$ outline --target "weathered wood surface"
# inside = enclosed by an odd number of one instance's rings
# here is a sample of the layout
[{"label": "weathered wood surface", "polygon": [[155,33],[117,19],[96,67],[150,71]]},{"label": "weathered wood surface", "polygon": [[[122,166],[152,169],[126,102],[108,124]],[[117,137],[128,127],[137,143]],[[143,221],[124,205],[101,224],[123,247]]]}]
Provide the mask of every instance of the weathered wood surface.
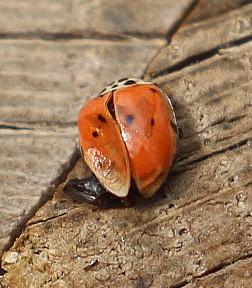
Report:
[{"label": "weathered wood surface", "polygon": [[54,187],[60,182],[59,175],[65,174],[66,166],[71,164],[75,147],[76,129],[72,128],[63,129],[59,127],[56,129],[42,129],[37,127],[23,128],[19,125],[19,130],[3,129],[4,125],[0,131],[0,157],[1,161],[0,180],[1,185],[0,190],[0,214],[1,218],[0,231],[0,250],[20,232],[19,226],[29,219],[36,209],[48,197],[49,189],[52,193]]},{"label": "weathered wood surface", "polygon": [[50,37],[50,34],[71,34],[97,36],[96,34],[129,34],[136,35],[136,34],[164,36],[171,30],[193,4],[195,0],[180,1],[164,0],[156,0],[155,3],[151,0],[136,1],[134,0],[128,0],[127,3],[123,0],[97,0],[93,1],[71,0],[50,0],[36,1],[36,3],[32,0],[11,0],[0,2],[0,34],[12,34],[16,35],[22,33],[26,36],[31,36],[39,32],[43,38],[43,34],[49,34],[44,36]]},{"label": "weathered wood surface", "polygon": [[54,187],[67,172],[76,157],[76,119],[78,111],[83,102],[96,93],[106,84],[112,80],[130,75],[141,76],[147,63],[161,46],[166,45],[165,35],[174,28],[195,1],[177,2],[167,0],[153,1],[129,1],[123,6],[123,1],[36,1],[21,0],[0,1],[0,133],[1,144],[0,159],[0,218],[4,220],[0,222],[0,253],[10,245],[22,228],[24,223],[51,194]]},{"label": "weathered wood surface", "polygon": [[[13,249],[4,255],[4,268],[8,270],[3,282],[9,287],[13,287],[13,283],[19,283],[19,287],[138,287],[142,281],[146,287],[173,287],[184,284],[208,273],[213,269],[227,265],[241,258],[247,257],[252,248],[251,235],[251,191],[242,192],[238,189],[230,189],[225,192],[208,196],[201,201],[180,207],[169,209],[169,204],[163,201],[153,206],[140,205],[134,208],[106,210],[101,211],[82,205],[77,206],[67,202],[48,203],[27,228],[25,233],[21,236]],[[31,272],[32,276],[32,282],[29,276]]]},{"label": "weathered wood surface", "polygon": [[147,77],[155,77],[159,74],[170,72],[180,69],[191,62],[205,57],[209,57],[209,55],[217,53],[219,48],[231,46],[236,44],[236,42],[241,43],[252,35],[252,4],[246,5],[242,8],[228,12],[230,13],[223,14],[209,20],[194,23],[191,25],[187,25],[180,29],[173,38],[171,44],[161,48],[160,53],[158,53],[150,64],[147,69]]},{"label": "weathered wood surface", "polygon": [[[192,65],[171,73],[164,72],[163,66],[156,70],[159,77],[154,79],[172,98],[178,120],[180,139],[178,159],[173,171],[163,188],[163,192],[154,199],[147,201],[136,199],[133,206],[121,209],[108,209],[104,210],[85,204],[74,203],[61,192],[62,186],[59,186],[53,200],[46,203],[28,223],[25,231],[17,240],[14,245],[3,257],[3,268],[7,271],[2,280],[3,287],[13,287],[18,282],[20,287],[251,287],[252,229],[252,157],[251,149],[252,141],[252,43],[246,35],[245,40],[231,48],[217,49],[215,53],[197,63],[197,52]],[[201,36],[201,43],[210,34],[215,23],[219,21],[219,17],[210,19]],[[88,173],[82,162],[78,161],[69,178]],[[169,57],[164,57],[164,64],[167,69],[173,66]],[[154,62],[163,54],[162,49],[149,66],[158,67]],[[244,20],[244,10],[250,9],[250,5],[240,9],[240,17]],[[225,29],[228,36],[233,29],[229,24]],[[226,18],[222,15],[224,23],[231,16],[227,13]],[[196,42],[197,33],[190,40]],[[227,43],[218,40],[221,45]]]},{"label": "weathered wood surface", "polygon": [[63,125],[76,123],[77,112],[86,100],[100,91],[105,85],[118,77],[124,77],[132,74],[138,76],[142,74],[146,64],[156,51],[160,47],[165,44],[165,40],[150,40],[128,39],[123,41],[91,40],[54,41],[30,40],[2,40],[0,44],[0,60],[1,64],[0,81],[0,99],[1,105],[0,110],[1,120],[7,123],[20,122],[31,123],[46,123],[49,125],[59,124]]},{"label": "weathered wood surface", "polygon": [[[88,98],[99,92],[105,84],[125,75],[141,75],[147,62],[159,47],[166,42],[159,40],[139,40],[115,41],[86,40],[55,43],[54,41],[28,40],[2,40],[0,44],[0,61],[1,65],[0,80],[0,113],[1,117],[0,128],[1,154],[0,185],[0,214],[2,219],[0,226],[0,251],[8,243],[11,236],[11,231],[27,218],[41,202],[41,197],[49,191],[55,179],[67,169],[70,157],[73,153],[77,138],[76,120],[79,109]],[[36,186],[33,178],[36,178]]]},{"label": "weathered wood surface", "polygon": [[218,15],[226,13],[229,11],[239,8],[243,5],[251,3],[251,0],[221,0],[223,1],[215,0],[198,0],[196,5],[195,5],[194,9],[191,10],[187,18],[183,21],[182,26],[196,22],[197,22],[207,19],[205,18],[215,17]]},{"label": "weathered wood surface", "polygon": [[204,287],[227,288],[233,287],[237,288],[244,287],[251,287],[252,271],[252,262],[251,258],[250,259],[238,261],[234,264],[229,265],[226,269],[225,266],[220,272],[212,273],[211,275],[207,276],[195,281],[193,284],[189,284],[183,287],[187,288]]}]

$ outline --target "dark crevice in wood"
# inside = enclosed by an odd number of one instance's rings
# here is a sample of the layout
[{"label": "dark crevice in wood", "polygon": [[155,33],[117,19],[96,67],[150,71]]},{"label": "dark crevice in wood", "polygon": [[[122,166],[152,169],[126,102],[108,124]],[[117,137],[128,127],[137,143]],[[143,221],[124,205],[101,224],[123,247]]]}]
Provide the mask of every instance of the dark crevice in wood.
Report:
[{"label": "dark crevice in wood", "polygon": [[231,123],[236,122],[242,119],[247,117],[247,115],[241,115],[239,116],[234,117],[226,120],[228,121],[226,122]]},{"label": "dark crevice in wood", "polygon": [[226,118],[222,118],[214,122],[209,126],[207,127],[211,127],[216,126],[220,124],[227,123],[232,123],[242,120],[242,119],[247,117],[247,115],[238,115],[240,116],[236,116],[228,119]]},{"label": "dark crevice in wood", "polygon": [[122,40],[126,41],[132,38],[137,38],[145,40],[165,39],[165,35],[161,33],[142,33],[137,31],[117,33],[103,33],[93,32],[89,32],[77,33],[61,33],[39,32],[28,32],[6,33],[0,33],[0,40],[10,39],[21,40],[33,40],[58,41],[63,40],[67,41],[74,40],[81,40],[85,39],[92,40],[101,40],[118,41],[122,41]]},{"label": "dark crevice in wood", "polygon": [[34,128],[28,127],[22,127],[11,125],[7,125],[1,124],[0,127],[0,129],[13,130],[34,130]]},{"label": "dark crevice in wood", "polygon": [[[216,143],[219,143],[227,140],[233,138],[233,135],[230,135],[226,136],[216,140]],[[238,134],[237,132],[236,136],[238,136],[240,134],[242,133],[240,133]]]},{"label": "dark crevice in wood", "polygon": [[192,56],[185,59],[178,63],[158,72],[151,77],[154,78],[177,72],[189,66],[191,66],[199,63],[209,59],[218,54],[219,54],[219,49],[224,49],[233,47],[241,45],[249,42],[252,41],[252,35],[251,35],[240,39],[225,43],[214,48]]},{"label": "dark crevice in wood", "polygon": [[224,268],[225,268],[236,263],[237,262],[242,260],[246,260],[250,258],[252,258],[252,253],[250,253],[246,255],[243,255],[237,259],[234,260],[229,262],[230,261],[223,262],[218,265],[214,267],[213,267],[202,274],[201,273],[200,277],[204,277],[214,273],[218,272]]},{"label": "dark crevice in wood", "polygon": [[248,187],[252,185],[252,182],[249,182],[243,185],[246,187]]},{"label": "dark crevice in wood", "polygon": [[44,219],[43,219],[29,223],[25,226],[28,227],[38,224],[47,222],[61,217],[66,215],[68,213],[66,212],[63,213],[58,215],[55,215],[51,217]]},{"label": "dark crevice in wood", "polygon": [[209,269],[200,275],[198,276],[196,276],[189,280],[185,280],[170,286],[172,288],[180,288],[184,287],[188,284],[193,282],[194,281],[202,278],[213,274],[218,273],[222,270],[227,268],[230,266],[235,264],[240,261],[245,260],[252,258],[252,253],[248,253],[248,254],[242,256],[232,261],[225,261]]},{"label": "dark crevice in wood", "polygon": [[34,40],[34,39],[50,41],[66,40],[74,40],[89,39],[117,41],[124,40],[128,40],[131,38],[137,38],[145,40],[165,39],[169,39],[174,35],[181,24],[191,11],[197,4],[198,0],[194,0],[185,11],[183,15],[178,19],[170,30],[166,36],[164,33],[152,32],[147,33],[138,31],[133,31],[113,33],[112,31],[111,33],[92,31],[85,31],[81,32],[81,31],[67,33],[61,32],[55,33],[51,33],[46,31],[40,32],[41,31],[35,32],[20,32],[0,33],[0,40],[7,39],[21,39]]},{"label": "dark crevice in wood", "polygon": [[[215,156],[219,154],[225,153],[225,152],[234,150],[248,144],[251,140],[252,142],[252,138],[247,138],[237,143],[235,143],[222,149],[214,151],[214,152],[207,154],[193,160],[188,162],[184,165],[182,166],[186,167],[190,165],[196,164],[203,161]],[[186,169],[178,169],[180,170],[175,170],[171,173],[174,175],[180,174],[188,170]],[[181,160],[178,160],[178,163],[182,161],[184,161],[189,157],[185,157]]]},{"label": "dark crevice in wood", "polygon": [[[244,115],[236,116],[232,118],[226,119],[228,118],[224,118],[224,117],[211,123],[203,128],[203,129],[196,131],[187,136],[180,137],[180,139],[187,140],[187,139],[195,137],[197,135],[201,134],[207,130],[208,129],[215,126],[229,124],[237,122],[247,117],[247,114]],[[187,157],[182,157],[184,158],[180,158],[180,160],[181,160]],[[231,135],[230,138],[232,137]],[[181,119],[180,120],[181,122]]]},{"label": "dark crevice in wood", "polygon": [[169,42],[170,41],[172,37],[177,31],[181,25],[189,15],[194,8],[195,8],[198,3],[199,0],[194,0],[196,1],[192,1],[192,2],[185,10],[183,14],[174,24],[170,30],[167,34],[167,38]]},{"label": "dark crevice in wood", "polygon": [[187,165],[195,164],[202,161],[206,160],[216,155],[224,153],[228,151],[230,151],[238,148],[245,145],[250,141],[252,141],[252,138],[247,138],[237,143],[235,143],[222,149],[215,151],[211,153],[198,158],[187,163]]},{"label": "dark crevice in wood", "polygon": [[[38,121],[34,121],[14,120],[4,119],[0,119],[1,122],[0,129],[4,129],[23,130],[34,130],[34,128],[30,127],[23,127],[26,129],[19,129],[19,126],[15,125],[12,124],[16,123],[15,124],[27,125],[31,126],[33,125],[39,127],[52,127],[50,128],[56,127],[65,128],[72,127],[76,127],[77,123],[77,121],[62,122],[58,121],[43,121],[45,120]],[[12,127],[17,127],[17,129],[16,129]],[[5,123],[7,124],[2,124]]]},{"label": "dark crevice in wood", "polygon": [[[70,160],[66,164],[61,173],[58,177],[51,182],[50,187],[41,197],[37,204],[30,210],[28,214],[24,216],[15,229],[13,229],[11,235],[10,234],[10,239],[1,252],[1,255],[4,251],[8,251],[14,243],[16,239],[20,236],[22,232],[25,228],[27,223],[43,205],[53,197],[56,188],[62,183],[66,180],[68,174],[73,168],[76,164],[80,157],[80,154],[79,149],[76,148],[72,155]],[[0,261],[0,269],[2,269],[1,266],[1,258]]]},{"label": "dark crevice in wood", "polygon": [[[199,0],[194,0],[187,8],[184,12],[184,13],[173,25],[170,29],[168,33],[167,32],[165,39],[166,37],[167,42],[170,43],[172,38],[174,34],[175,35],[179,28],[185,20],[189,15],[191,12],[196,6]],[[141,76],[143,79],[147,72],[147,70],[148,68],[153,59],[148,63],[148,64],[143,72],[143,73]],[[152,78],[156,77],[156,75],[155,74]],[[154,57],[155,59],[155,56]]]}]

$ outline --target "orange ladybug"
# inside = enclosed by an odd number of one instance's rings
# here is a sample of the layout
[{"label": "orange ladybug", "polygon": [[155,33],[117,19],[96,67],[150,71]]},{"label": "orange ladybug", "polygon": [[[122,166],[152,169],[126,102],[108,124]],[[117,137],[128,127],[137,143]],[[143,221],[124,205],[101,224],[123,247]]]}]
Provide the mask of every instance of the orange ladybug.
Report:
[{"label": "orange ladybug", "polygon": [[[139,192],[144,198],[151,197],[160,187],[166,178],[171,168],[176,154],[177,142],[177,126],[175,116],[172,105],[167,95],[155,84],[134,78],[124,78],[114,82],[107,87],[95,98],[88,101],[79,112],[78,122],[80,147],[84,160],[99,181],[100,184],[95,184],[93,177],[89,182],[85,179],[73,179],[68,182],[67,190],[69,191],[69,187],[74,188],[74,193],[78,195],[81,200],[96,203],[98,198],[105,193],[109,192],[118,197],[123,198],[128,195],[132,180],[134,181]],[[104,188],[99,186],[101,184]]]}]

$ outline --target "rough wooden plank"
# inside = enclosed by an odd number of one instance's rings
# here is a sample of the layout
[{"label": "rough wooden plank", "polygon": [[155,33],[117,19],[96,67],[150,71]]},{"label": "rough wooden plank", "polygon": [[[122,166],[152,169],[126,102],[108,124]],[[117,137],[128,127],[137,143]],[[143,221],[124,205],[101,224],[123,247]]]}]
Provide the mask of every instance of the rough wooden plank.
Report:
[{"label": "rough wooden plank", "polygon": [[142,76],[146,65],[156,52],[161,47],[165,44],[165,40],[139,40],[133,38],[125,41],[95,41],[90,43],[85,41],[73,41],[69,44],[68,48],[71,52],[70,56],[71,60],[70,68],[75,86],[75,94],[82,106],[84,97],[90,98],[95,95],[103,89],[105,85],[116,79],[129,76]]},{"label": "rough wooden plank", "polygon": [[165,41],[159,40],[138,40],[116,41],[89,40],[77,41],[63,41],[58,42],[54,41],[26,40],[2,40],[0,43],[0,60],[1,64],[0,81],[0,121],[11,122],[22,122],[31,123],[38,122],[59,123],[64,124],[76,122],[77,112],[87,98],[92,96],[100,91],[105,84],[120,77],[132,75],[141,75],[147,62],[153,56],[157,49],[163,45]]},{"label": "rough wooden plank", "polygon": [[[189,162],[197,159],[194,156],[194,148],[198,149],[197,140],[204,144],[202,148],[203,155],[196,154],[198,158],[204,155],[222,149],[233,143],[239,142],[251,132],[251,86],[252,74],[250,64],[252,53],[252,41],[244,45],[220,51],[221,55],[217,55],[195,66],[188,67],[178,72],[154,79],[164,90],[169,92],[176,108],[176,113],[180,128],[180,137],[185,141],[180,145],[183,157]],[[195,146],[191,147],[188,141],[192,141],[191,135],[193,135]],[[237,133],[239,129],[242,133]]]},{"label": "rough wooden plank", "polygon": [[183,21],[183,25],[186,25],[201,21],[206,19],[207,18],[215,17],[215,16],[226,13],[231,10],[239,8],[243,5],[245,5],[251,3],[251,0],[221,0],[223,1],[216,0],[197,0],[197,6],[196,4],[194,9],[190,12],[189,16]]},{"label": "rough wooden plank", "polygon": [[224,288],[237,287],[249,288],[251,287],[252,271],[252,261],[251,257],[248,259],[239,261],[233,265],[230,265],[229,267],[221,269],[221,270],[206,276],[201,279],[197,280],[191,284],[182,287],[187,288],[205,287],[220,288]]},{"label": "rough wooden plank", "polygon": [[[80,31],[96,30],[103,33],[105,32],[122,33],[137,33],[162,35],[166,35],[183,16],[190,6],[195,2],[194,0],[182,1],[158,0],[154,2],[151,0],[137,1],[131,0],[127,1],[127,6],[124,0],[110,1],[105,0],[101,1],[94,1],[92,6],[80,0],[76,0],[75,9],[73,14],[76,15],[76,28],[82,30]],[[83,21],[84,18],[88,21]]]},{"label": "rough wooden plank", "polygon": [[69,58],[65,48],[64,43],[60,43],[47,41],[13,40],[2,40],[0,43],[0,59],[1,63],[0,82],[0,99],[1,105],[0,109],[1,121],[12,122],[37,122],[41,121],[60,122],[67,121],[64,117],[66,111],[77,109],[74,105],[74,90],[70,72],[68,67],[69,65]]},{"label": "rough wooden plank", "polygon": [[[251,211],[252,207],[251,190],[232,190],[204,200],[179,210],[169,210],[164,206],[162,212],[157,217],[156,212],[150,205],[148,210],[143,206],[133,208],[114,210],[93,210],[83,205],[75,207],[65,203],[48,203],[45,209],[57,214],[47,220],[43,218],[27,227],[26,231],[12,249],[3,256],[3,267],[9,272],[4,276],[3,283],[9,287],[15,287],[18,280],[20,287],[50,287],[54,285],[61,287],[137,287],[142,281],[146,286],[161,287],[174,287],[180,283],[184,283],[205,273],[221,263],[229,263],[245,256],[252,252],[251,239]],[[29,276],[32,272],[32,282]]]},{"label": "rough wooden plank", "polygon": [[[180,287],[211,272],[252,255],[251,222],[252,217],[251,128],[251,89],[249,84],[252,80],[251,67],[251,42],[237,47],[222,50],[220,55],[178,72],[156,79],[165,91],[171,94],[175,107],[181,132],[179,159],[171,176],[164,187],[165,199],[160,195],[156,198],[148,201],[136,200],[135,205],[124,209],[111,209],[101,210],[90,205],[73,203],[70,199],[62,199],[61,186],[53,201],[49,201],[30,221],[25,231],[3,258],[3,267],[8,272],[3,276],[2,283],[11,287],[19,280],[20,287],[73,287],[140,287],[144,286],[163,287]],[[70,178],[86,171],[80,162],[69,176]],[[238,93],[240,103],[237,102],[236,93]],[[32,272],[33,284],[29,276]],[[203,113],[203,118],[198,116]]]},{"label": "rough wooden plank", "polygon": [[252,23],[251,19],[252,11],[252,4],[251,4],[222,15],[186,26],[180,29],[176,34],[170,44],[162,48],[158,54],[154,57],[146,71],[146,79],[154,77],[162,73],[174,71],[174,69],[178,69],[193,62],[197,62],[203,57],[209,57],[211,53],[213,54],[218,52],[213,50],[219,48],[222,46],[228,46],[236,41],[241,41],[252,35]]},{"label": "rough wooden plank", "polygon": [[138,1],[131,0],[127,1],[127,6],[124,0],[103,0],[91,1],[69,0],[57,1],[59,0],[46,0],[34,3],[34,0],[11,0],[9,1],[1,1],[0,6],[0,34],[7,34],[30,33],[37,34],[46,33],[51,34],[55,33],[62,34],[82,34],[93,35],[98,33],[107,34],[127,33],[134,34],[150,34],[165,35],[184,14],[195,0],[183,1],[159,0],[154,2],[150,0]]},{"label": "rough wooden plank", "polygon": [[71,23],[71,1],[67,0],[63,0],[59,1],[55,0],[36,1],[36,3],[32,0],[12,0],[8,1],[0,1],[0,23],[1,29],[0,27],[1,34],[27,32],[38,32],[47,31],[51,33],[56,33],[62,31],[68,32],[71,26],[69,28],[69,23]]},{"label": "rough wooden plank", "polygon": [[[3,220],[0,226],[0,251],[8,244],[11,237],[11,232],[30,215],[41,202],[41,198],[48,190],[54,180],[62,171],[63,162],[66,168],[75,146],[76,128],[70,128],[76,124],[76,120],[79,109],[88,98],[99,92],[105,84],[115,79],[129,75],[140,75],[149,59],[157,48],[164,44],[164,41],[156,40],[100,41],[102,40],[64,41],[60,42],[35,40],[2,40],[0,47],[0,60],[1,64],[0,81],[0,113],[1,151],[0,155],[1,163],[0,178],[2,185],[0,189],[1,216]],[[16,165],[12,164],[15,158]]]},{"label": "rough wooden plank", "polygon": [[50,129],[28,128],[23,128],[19,127],[20,130],[4,129],[5,126],[0,125],[0,157],[1,161],[0,178],[0,216],[1,220],[0,227],[0,252],[8,243],[12,236],[12,232],[28,217],[30,217],[36,207],[48,197],[49,191],[53,189],[55,184],[57,184],[57,178],[66,170],[71,161],[75,148],[76,128],[68,128],[63,130],[59,128],[55,131],[50,131]]},{"label": "rough wooden plank", "polygon": [[[209,166],[201,161],[244,144],[247,140],[252,138],[252,112],[251,103],[252,95],[251,84],[252,76],[251,69],[252,41],[244,45],[222,50],[220,54],[198,64],[186,68],[178,72],[154,79],[163,89],[169,93],[175,106],[180,134],[179,154],[175,170],[175,176],[165,187],[167,197],[176,203],[185,197],[196,198],[215,192],[234,184],[238,179],[245,184],[251,181],[249,174],[243,179],[244,166],[251,173],[248,163],[252,160],[249,154],[245,154],[238,160],[235,155],[225,154],[219,160],[218,168],[214,165]],[[217,177],[222,174],[222,181],[212,182],[212,177]],[[174,185],[182,193],[173,194]],[[181,180],[179,175],[184,171],[184,176]],[[233,171],[233,165],[238,165]],[[186,192],[182,187],[187,187]],[[252,154],[249,148],[248,153]]]}]

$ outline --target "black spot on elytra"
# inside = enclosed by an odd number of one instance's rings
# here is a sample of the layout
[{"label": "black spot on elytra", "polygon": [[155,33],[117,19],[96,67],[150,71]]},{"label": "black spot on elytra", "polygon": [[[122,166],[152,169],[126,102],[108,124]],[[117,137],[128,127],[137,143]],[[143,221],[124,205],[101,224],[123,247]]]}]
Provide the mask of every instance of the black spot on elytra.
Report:
[{"label": "black spot on elytra", "polygon": [[137,83],[133,80],[128,80],[123,84],[128,85],[132,85]]},{"label": "black spot on elytra", "polygon": [[127,80],[129,78],[125,77],[127,78],[122,78],[118,80],[118,82],[122,82]]},{"label": "black spot on elytra", "polygon": [[107,123],[107,121],[105,117],[101,114],[97,114],[99,115],[97,117],[99,121],[103,123]]},{"label": "black spot on elytra", "polygon": [[130,125],[131,125],[134,119],[134,116],[129,114],[128,116],[127,114],[126,121],[129,126]]},{"label": "black spot on elytra", "polygon": [[178,133],[178,129],[175,123],[171,121],[170,122],[171,126],[175,133],[177,134]]},{"label": "black spot on elytra", "polygon": [[94,138],[97,138],[98,136],[98,132],[97,131],[93,131],[92,134]]},{"label": "black spot on elytra", "polygon": [[154,118],[151,118],[151,126],[154,126],[155,122]]}]

